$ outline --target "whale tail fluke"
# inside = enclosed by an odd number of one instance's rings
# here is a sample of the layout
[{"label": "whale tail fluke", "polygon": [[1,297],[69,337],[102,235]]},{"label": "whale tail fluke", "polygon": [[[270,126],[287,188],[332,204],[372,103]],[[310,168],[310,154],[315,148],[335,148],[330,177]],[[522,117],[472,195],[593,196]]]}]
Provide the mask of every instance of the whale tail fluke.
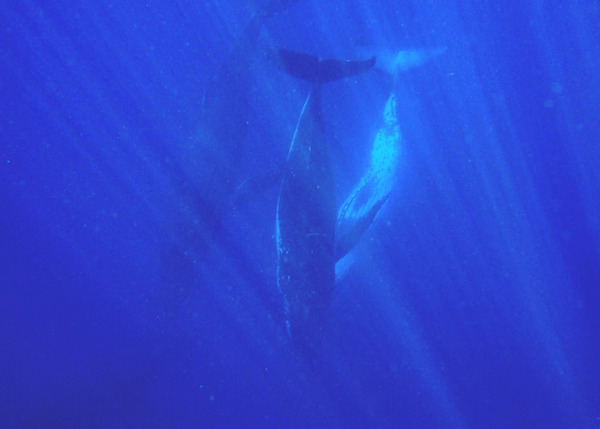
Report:
[{"label": "whale tail fluke", "polygon": [[366,58],[373,56],[377,58],[375,69],[395,77],[399,73],[414,69],[436,58],[445,52],[448,49],[444,46],[432,48],[417,49],[399,50],[395,50],[383,47],[369,46],[357,46],[356,50],[359,57]]},{"label": "whale tail fluke", "polygon": [[306,80],[314,84],[324,83],[360,74],[372,68],[375,64],[375,58],[374,56],[366,60],[343,60],[327,59],[323,60],[315,56],[286,49],[277,49],[271,53],[271,58],[275,65],[287,73],[295,77]]}]

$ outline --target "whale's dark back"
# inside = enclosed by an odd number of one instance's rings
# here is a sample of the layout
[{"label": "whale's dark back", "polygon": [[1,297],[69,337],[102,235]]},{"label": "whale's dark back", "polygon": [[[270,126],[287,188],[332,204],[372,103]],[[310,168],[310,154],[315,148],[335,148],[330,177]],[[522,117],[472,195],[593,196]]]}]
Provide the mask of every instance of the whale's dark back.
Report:
[{"label": "whale's dark back", "polygon": [[321,60],[309,55],[280,49],[275,57],[277,65],[292,75],[313,82],[313,88],[302,110],[290,149],[277,207],[277,241],[278,253],[277,268],[278,286],[284,297],[288,331],[294,342],[304,347],[312,348],[319,343],[327,315],[335,283],[335,234],[337,215],[334,178],[328,151],[328,141],[321,111],[320,96],[321,83],[353,75],[369,69],[375,61],[356,61]]}]

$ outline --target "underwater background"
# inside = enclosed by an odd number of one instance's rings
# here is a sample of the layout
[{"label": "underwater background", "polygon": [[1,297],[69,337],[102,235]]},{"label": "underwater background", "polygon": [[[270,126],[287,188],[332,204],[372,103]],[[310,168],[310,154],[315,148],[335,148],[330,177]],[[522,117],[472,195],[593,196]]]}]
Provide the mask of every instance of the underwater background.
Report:
[{"label": "underwater background", "polygon": [[[0,426],[8,428],[254,427],[343,428],[599,428],[600,424],[600,2],[591,0],[504,2],[476,1],[322,1],[272,2],[212,1],[44,2],[25,0],[2,3],[0,18]],[[396,81],[376,70],[323,86],[323,112],[330,139],[338,205],[362,177],[391,87],[397,90],[401,157],[389,200],[357,247],[353,264],[335,288],[318,362],[306,362],[286,335],[282,301],[276,282],[275,207],[288,149],[310,84],[281,73],[267,58],[271,47],[289,48],[326,58],[354,58],[360,45],[392,50],[446,47],[445,53],[417,68],[399,74]]]}]

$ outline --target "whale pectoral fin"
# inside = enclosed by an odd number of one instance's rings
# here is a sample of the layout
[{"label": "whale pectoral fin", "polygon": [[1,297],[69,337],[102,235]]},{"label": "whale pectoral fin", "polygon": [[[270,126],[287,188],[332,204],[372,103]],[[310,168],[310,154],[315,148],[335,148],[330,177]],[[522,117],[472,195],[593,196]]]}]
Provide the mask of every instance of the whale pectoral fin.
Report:
[{"label": "whale pectoral fin", "polygon": [[336,262],[335,269],[335,280],[338,284],[346,275],[350,269],[354,262],[355,257],[353,253],[348,253]]},{"label": "whale pectoral fin", "polygon": [[[361,239],[372,224],[378,213],[389,197],[390,192],[380,199],[362,216],[345,216],[341,213],[342,219],[338,218],[338,227],[336,232],[335,255],[336,264],[335,267],[335,273],[336,283],[341,281],[345,276],[354,262],[355,256],[351,251]],[[339,227],[342,223],[345,227]]]},{"label": "whale pectoral fin", "polygon": [[365,233],[373,223],[375,218],[391,194],[389,192],[373,203],[371,207],[366,207],[369,202],[368,200],[361,206],[346,210],[340,210],[337,223],[338,227],[336,231],[335,256],[336,261],[339,261],[347,255],[356,245]]},{"label": "whale pectoral fin", "polygon": [[369,224],[367,225],[371,225],[377,215],[382,207],[388,199],[390,195],[390,193],[388,193],[385,195],[373,205],[365,215],[364,217],[364,221],[362,221]]}]

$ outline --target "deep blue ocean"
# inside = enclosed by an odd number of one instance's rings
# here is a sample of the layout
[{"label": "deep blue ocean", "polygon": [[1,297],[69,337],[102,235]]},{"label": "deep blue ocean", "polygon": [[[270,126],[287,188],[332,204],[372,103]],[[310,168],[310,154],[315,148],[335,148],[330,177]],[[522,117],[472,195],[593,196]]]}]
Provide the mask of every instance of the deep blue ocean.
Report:
[{"label": "deep blue ocean", "polygon": [[[98,2],[14,0],[0,5],[0,428],[600,428],[600,1],[588,0],[506,2],[476,1],[298,1],[289,5],[235,0]],[[366,46],[374,52],[446,48],[442,55],[393,77],[376,69],[322,86],[322,105],[339,206],[365,172],[388,95],[396,90],[401,154],[389,198],[353,251],[354,259],[344,278],[336,283],[318,352],[308,359],[287,336],[282,295],[277,287],[276,208],[288,151],[310,84],[278,70],[268,53],[280,47],[326,58],[355,59]]]}]

